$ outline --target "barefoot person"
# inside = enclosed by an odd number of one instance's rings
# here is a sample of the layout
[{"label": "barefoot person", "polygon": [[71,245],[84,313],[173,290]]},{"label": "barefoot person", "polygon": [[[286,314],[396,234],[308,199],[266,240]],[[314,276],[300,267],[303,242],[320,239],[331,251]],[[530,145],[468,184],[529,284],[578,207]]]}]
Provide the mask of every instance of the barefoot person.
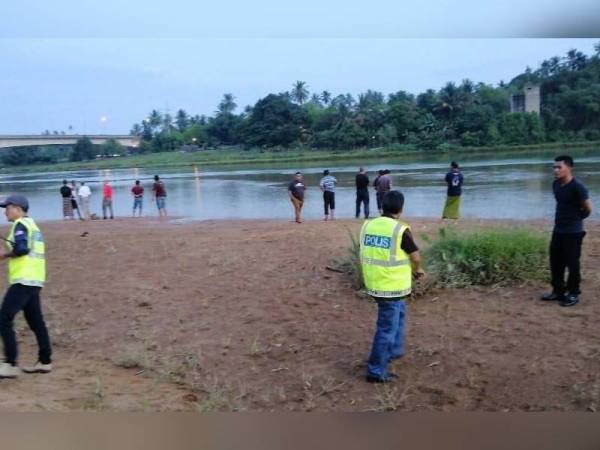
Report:
[{"label": "barefoot person", "polygon": [[335,200],[335,188],[337,183],[337,179],[335,177],[331,176],[329,170],[324,170],[323,175],[324,175],[320,182],[320,188],[323,193],[324,207],[324,220],[327,221],[329,217],[329,210],[331,210],[331,220],[334,220]]},{"label": "barefoot person", "polygon": [[360,257],[362,273],[367,292],[378,304],[378,315],[375,333],[369,358],[366,380],[373,383],[382,383],[392,381],[397,376],[388,371],[387,367],[390,361],[402,357],[404,352],[404,336],[405,300],[411,293],[413,274],[418,278],[424,275],[418,249],[414,242],[408,225],[399,221],[404,205],[404,195],[398,191],[388,191],[382,199],[383,216],[364,222],[360,236]]},{"label": "barefoot person", "polygon": [[446,174],[445,179],[447,186],[447,197],[443,212],[442,219],[459,219],[460,215],[460,202],[462,191],[463,177],[457,162],[451,162],[450,171]]},{"label": "barefoot person", "polygon": [[153,177],[155,181],[152,188],[153,195],[153,199],[156,203],[159,214],[159,217],[167,217],[166,203],[166,199],[167,195],[165,186],[163,181],[159,178],[158,174]]},{"label": "barefoot person", "polygon": [[139,209],[139,217],[142,217],[143,201],[144,189],[141,185],[140,180],[136,180],[134,185],[131,190],[134,199],[133,210],[133,217],[135,217],[136,209]]},{"label": "barefoot person", "polygon": [[304,183],[303,178],[301,172],[296,172],[295,176],[288,186],[288,190],[289,196],[294,208],[295,216],[295,221],[298,223],[302,223],[301,218],[302,206],[303,208],[306,187]]},{"label": "barefoot person", "polygon": [[[585,235],[583,220],[591,214],[592,207],[587,188],[578,180],[572,174],[574,163],[572,157],[566,155],[555,158],[553,169],[555,180],[553,184],[553,190],[556,201],[555,222],[550,245],[550,260],[552,292],[541,297],[544,301],[558,301],[561,306],[569,307],[577,304],[579,300],[581,279],[580,270],[580,258],[583,239]],[[565,271],[568,267],[569,273],[565,290]]]},{"label": "barefoot person", "polygon": [[0,257],[8,260],[8,281],[9,287],[0,308],[0,332],[4,347],[5,360],[0,366],[0,378],[15,378],[22,372],[17,364],[18,350],[13,324],[14,318],[20,311],[24,312],[25,319],[29,327],[35,334],[39,350],[37,364],[22,369],[29,373],[47,373],[52,370],[51,359],[51,347],[48,332],[43,318],[40,300],[40,292],[46,278],[45,251],[45,246],[42,234],[35,222],[27,214],[29,207],[27,199],[19,195],[11,195],[0,206],[5,209],[5,215],[12,224],[9,234],[6,240],[7,252]]}]

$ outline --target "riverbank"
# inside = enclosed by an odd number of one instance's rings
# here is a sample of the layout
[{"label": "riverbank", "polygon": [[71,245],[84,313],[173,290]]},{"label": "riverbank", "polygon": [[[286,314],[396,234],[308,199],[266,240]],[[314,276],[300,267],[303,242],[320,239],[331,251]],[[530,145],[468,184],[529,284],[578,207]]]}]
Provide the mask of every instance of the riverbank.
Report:
[{"label": "riverbank", "polygon": [[[358,232],[360,221],[308,221],[300,225],[285,221],[246,221],[162,222],[157,219],[125,219],[110,221],[42,223],[47,243],[49,282],[43,293],[43,303],[55,349],[55,372],[0,381],[0,411],[75,410],[136,411],[364,411],[368,410],[445,411],[582,411],[598,409],[600,305],[593,294],[600,289],[600,221],[590,221],[584,247],[584,293],[580,304],[570,309],[537,301],[537,296],[548,287],[537,283],[503,289],[479,288],[434,291],[408,304],[407,352],[404,358],[392,365],[400,378],[394,385],[376,386],[364,383],[365,362],[371,342],[376,310],[373,304],[355,292],[347,275],[327,269],[348,256],[349,231]],[[518,222],[469,220],[458,223],[462,229],[517,224],[550,232],[549,221]],[[21,317],[17,322],[22,364],[35,359],[34,339]],[[435,235],[440,225],[438,221],[414,218],[409,220],[418,243],[423,244],[423,235]]]},{"label": "riverbank", "polygon": [[417,159],[426,156],[436,156],[459,159],[465,156],[481,156],[500,153],[510,155],[525,154],[529,155],[533,152],[568,150],[600,150],[600,141],[587,141],[583,142],[549,143],[544,144],[486,147],[457,147],[444,150],[418,150],[410,146],[400,146],[393,148],[383,148],[333,151],[305,150],[268,151],[229,149],[198,151],[193,153],[171,152],[119,157],[85,162],[65,162],[53,164],[39,164],[24,166],[5,166],[0,169],[1,173],[50,172],[84,170],[142,168],[168,169],[180,167],[218,165],[251,164],[265,164],[330,161],[342,161],[362,159],[394,158]]}]

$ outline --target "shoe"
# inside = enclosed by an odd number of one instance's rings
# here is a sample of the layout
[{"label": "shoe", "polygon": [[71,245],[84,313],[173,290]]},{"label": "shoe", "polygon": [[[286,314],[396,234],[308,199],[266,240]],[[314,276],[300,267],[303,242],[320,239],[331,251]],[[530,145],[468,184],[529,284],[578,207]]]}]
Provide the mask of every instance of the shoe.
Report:
[{"label": "shoe", "polygon": [[389,373],[387,377],[383,378],[377,377],[371,375],[367,375],[366,377],[366,381],[370,383],[389,383],[394,381],[398,379],[398,378],[397,374]]},{"label": "shoe", "polygon": [[561,301],[561,302],[565,299],[565,295],[564,294],[560,294],[553,291],[553,292],[546,294],[542,295],[540,299],[543,301]]},{"label": "shoe", "polygon": [[12,364],[7,363],[4,363],[0,364],[0,378],[15,378],[21,374],[21,371],[19,367],[11,365]]},{"label": "shoe", "polygon": [[565,307],[573,306],[577,304],[579,300],[578,295],[576,294],[569,294],[560,302],[560,306]]},{"label": "shoe", "polygon": [[52,370],[52,364],[44,364],[38,361],[35,365],[31,366],[26,366],[21,368],[22,371],[29,374],[35,373],[39,373],[46,374],[51,372]]}]

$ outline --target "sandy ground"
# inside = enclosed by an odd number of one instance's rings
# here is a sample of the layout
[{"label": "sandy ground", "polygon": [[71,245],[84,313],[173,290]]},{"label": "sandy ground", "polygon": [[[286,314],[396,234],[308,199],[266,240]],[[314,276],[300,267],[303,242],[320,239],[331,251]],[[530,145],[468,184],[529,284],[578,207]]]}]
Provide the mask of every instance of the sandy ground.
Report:
[{"label": "sandy ground", "polygon": [[[0,380],[0,410],[223,411],[310,411],[427,410],[466,411],[597,410],[600,399],[600,304],[597,293],[600,286],[600,223],[590,221],[584,247],[584,293],[580,304],[570,309],[536,300],[545,285],[527,285],[503,289],[483,288],[435,291],[408,303],[407,354],[391,367],[400,377],[396,383],[383,386],[367,384],[363,379],[375,321],[376,306],[354,290],[349,276],[325,268],[346,257],[350,241],[347,230],[358,231],[359,221],[314,222],[248,221],[162,222],[151,219],[41,224],[47,242],[49,281],[43,292],[43,303],[54,346],[55,371],[48,375],[23,375],[17,380]],[[35,359],[35,340],[21,318],[17,321],[22,364]],[[419,242],[423,234],[433,234],[439,224],[433,220],[409,219]],[[466,221],[461,227],[491,226],[494,222]],[[531,222],[529,226],[550,230],[548,222]]]}]

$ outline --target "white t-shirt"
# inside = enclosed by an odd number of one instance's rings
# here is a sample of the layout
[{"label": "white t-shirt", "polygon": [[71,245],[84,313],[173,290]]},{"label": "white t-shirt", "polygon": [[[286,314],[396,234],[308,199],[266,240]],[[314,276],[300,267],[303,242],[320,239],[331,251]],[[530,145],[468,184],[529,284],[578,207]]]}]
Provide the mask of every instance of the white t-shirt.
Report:
[{"label": "white t-shirt", "polygon": [[91,191],[89,187],[86,185],[84,185],[80,187],[78,193],[79,197],[83,198],[87,198],[91,195]]}]

